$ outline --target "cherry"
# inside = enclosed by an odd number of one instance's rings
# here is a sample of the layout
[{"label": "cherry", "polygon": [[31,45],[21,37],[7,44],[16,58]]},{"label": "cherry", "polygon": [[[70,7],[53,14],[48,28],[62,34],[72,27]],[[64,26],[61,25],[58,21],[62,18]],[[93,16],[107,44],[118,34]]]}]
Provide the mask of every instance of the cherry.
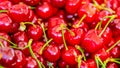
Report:
[{"label": "cherry", "polygon": [[27,17],[31,16],[30,13],[30,9],[26,4],[20,3],[19,4],[13,5],[9,11],[8,13],[9,15],[12,19],[13,21],[14,19],[14,21],[19,23],[24,21],[28,21],[30,19]]},{"label": "cherry", "polygon": [[20,0],[9,0],[13,3],[16,4],[22,1]]},{"label": "cherry", "polygon": [[65,32],[65,37],[66,41],[69,45],[73,45],[73,46],[81,43],[82,40],[85,33],[83,30],[84,29],[78,28],[71,28],[73,29],[69,29],[73,32],[73,34],[68,31]]},{"label": "cherry", "polygon": [[52,5],[47,2],[43,2],[43,3],[37,6],[36,8],[36,12],[38,15],[40,17],[44,19],[47,19],[53,15],[53,7],[51,6]]},{"label": "cherry", "polygon": [[1,27],[0,31],[3,32],[8,32],[6,33],[10,32],[10,31],[12,28],[13,21],[11,19],[6,13],[0,13],[0,27]]},{"label": "cherry", "polygon": [[57,62],[59,63],[58,64],[59,68],[67,68],[65,67],[69,66],[65,61],[61,60]]},{"label": "cherry", "polygon": [[111,56],[114,58],[118,58],[120,56],[119,52],[120,53],[119,47],[117,46],[115,46],[110,52]]},{"label": "cherry", "polygon": [[[1,47],[5,47],[10,46],[9,42],[6,40],[11,40],[10,36],[6,33],[2,32],[0,32],[0,43]],[[3,38],[4,38],[4,39],[3,40]]]},{"label": "cherry", "polygon": [[82,61],[80,65],[80,67],[76,66],[76,68],[84,68],[88,68],[88,66],[86,62],[84,61]]},{"label": "cherry", "polygon": [[87,63],[88,67],[89,68],[97,68],[97,67],[96,63],[94,59],[87,59],[89,60],[85,61]]},{"label": "cherry", "polygon": [[[60,57],[60,50],[59,49],[56,45],[52,44],[48,44],[50,45],[46,47],[43,52],[43,57],[47,60],[51,62],[56,62]],[[49,56],[49,57],[48,58],[48,56]]]},{"label": "cherry", "polygon": [[78,56],[80,55],[80,52],[75,48],[71,46],[68,46],[68,50],[64,49],[66,48],[62,49],[61,53],[61,57],[63,61],[64,61],[68,64],[72,65],[76,65],[77,63]]},{"label": "cherry", "polygon": [[42,0],[22,0],[23,2],[31,6],[35,6],[39,4],[38,3]]},{"label": "cherry", "polygon": [[119,68],[117,64],[113,62],[110,62],[108,63],[106,68]]},{"label": "cherry", "polygon": [[88,23],[92,23],[95,19],[97,15],[97,11],[98,12],[95,6],[91,3],[89,3],[81,5],[79,9],[78,10],[78,16],[81,17],[85,14],[86,14],[85,22],[86,21]]},{"label": "cherry", "polygon": [[66,3],[65,8],[68,13],[72,14],[76,13],[79,7],[80,7],[81,1],[82,0],[67,0]]},{"label": "cherry", "polygon": [[11,66],[15,61],[15,54],[13,49],[9,47],[3,47],[5,48],[0,48],[0,54],[2,54],[2,58],[0,60],[0,64],[2,64],[2,65],[7,67],[11,67]]},{"label": "cherry", "polygon": [[17,32],[18,31],[19,31],[20,24],[18,23],[13,23],[11,26],[10,34],[13,34]]},{"label": "cherry", "polygon": [[[88,52],[92,53],[97,51],[103,47],[104,45],[103,44],[102,37],[101,39],[98,35],[98,32],[96,30],[92,29],[90,30],[86,33],[82,42],[82,47]],[[91,49],[92,49],[92,50],[91,51]]]},{"label": "cherry", "polygon": [[33,26],[29,26],[27,29],[27,35],[30,37],[28,38],[32,38],[35,42],[36,41],[42,38],[43,31],[42,30],[41,26],[37,25]]},{"label": "cherry", "polygon": [[15,50],[15,52],[14,50],[16,58],[15,63],[12,64],[13,67],[16,68],[18,67],[21,68],[26,64],[26,58],[24,54],[19,50]]},{"label": "cherry", "polygon": [[12,4],[10,1],[4,1],[0,3],[0,10],[7,10],[11,8]]},{"label": "cherry", "polygon": [[26,60],[27,62],[25,66],[23,67],[26,68],[38,68],[38,65],[34,58],[30,57],[27,57]]},{"label": "cherry", "polygon": [[55,7],[61,8],[62,6],[63,8],[66,2],[65,0],[51,0],[51,4]]},{"label": "cherry", "polygon": [[92,57],[98,56],[102,61],[104,61],[108,58],[110,57],[110,53],[105,51],[108,49],[108,48],[104,46],[104,47],[99,50],[96,52],[92,54]]}]

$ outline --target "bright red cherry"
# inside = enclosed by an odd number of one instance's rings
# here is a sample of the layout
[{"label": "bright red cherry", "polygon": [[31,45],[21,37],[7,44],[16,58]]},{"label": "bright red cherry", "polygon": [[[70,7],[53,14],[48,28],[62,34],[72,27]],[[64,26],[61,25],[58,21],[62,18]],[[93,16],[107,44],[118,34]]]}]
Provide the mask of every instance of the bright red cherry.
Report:
[{"label": "bright red cherry", "polygon": [[56,7],[60,8],[64,6],[66,2],[66,0],[51,0],[51,4],[55,7]]},{"label": "bright red cherry", "polygon": [[75,48],[71,46],[68,46],[68,50],[67,50],[64,48],[61,52],[61,56],[62,60],[66,62],[68,64],[72,65],[76,65],[77,63],[78,56],[80,56],[81,55],[79,51]]},{"label": "bright red cherry", "polygon": [[16,4],[22,1],[20,0],[9,0],[13,3]]},{"label": "bright red cherry", "polygon": [[12,4],[10,1],[2,1],[4,2],[0,2],[0,10],[7,10],[11,8]]},{"label": "bright red cherry", "polygon": [[113,62],[110,62],[108,63],[106,68],[119,68],[117,64]]},{"label": "bright red cherry", "polygon": [[87,63],[88,67],[89,68],[97,68],[97,65],[94,59],[89,59],[85,61]]},{"label": "bright red cherry", "polygon": [[41,0],[21,0],[28,5],[32,6],[36,6]]},{"label": "bright red cherry", "polygon": [[53,15],[53,7],[51,6],[52,5],[47,2],[43,2],[43,3],[37,6],[36,8],[36,12],[38,15],[40,17],[44,19],[47,19]]}]

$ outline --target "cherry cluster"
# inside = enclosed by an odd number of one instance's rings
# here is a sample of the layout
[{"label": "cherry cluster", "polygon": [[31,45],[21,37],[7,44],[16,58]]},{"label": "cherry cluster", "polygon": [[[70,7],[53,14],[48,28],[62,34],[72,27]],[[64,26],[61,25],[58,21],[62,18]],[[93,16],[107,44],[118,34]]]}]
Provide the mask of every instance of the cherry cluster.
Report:
[{"label": "cherry cluster", "polygon": [[120,68],[120,4],[120,0],[0,0],[0,68]]}]

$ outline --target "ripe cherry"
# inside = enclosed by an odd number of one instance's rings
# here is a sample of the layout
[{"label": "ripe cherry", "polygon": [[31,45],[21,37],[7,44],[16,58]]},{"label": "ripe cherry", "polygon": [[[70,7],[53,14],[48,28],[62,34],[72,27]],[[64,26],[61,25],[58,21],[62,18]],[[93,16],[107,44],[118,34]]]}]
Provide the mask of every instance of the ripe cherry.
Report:
[{"label": "ripe cherry", "polygon": [[51,0],[51,4],[55,7],[56,7],[60,8],[64,6],[66,2],[66,0]]},{"label": "ripe cherry", "polygon": [[7,10],[11,8],[12,4],[10,1],[2,1],[4,2],[0,2],[0,10]]},{"label": "ripe cherry", "polygon": [[37,4],[41,1],[39,0],[21,0],[28,5],[33,6],[39,5]]},{"label": "ripe cherry", "polygon": [[108,63],[106,68],[119,68],[117,64],[113,62],[110,62]]}]

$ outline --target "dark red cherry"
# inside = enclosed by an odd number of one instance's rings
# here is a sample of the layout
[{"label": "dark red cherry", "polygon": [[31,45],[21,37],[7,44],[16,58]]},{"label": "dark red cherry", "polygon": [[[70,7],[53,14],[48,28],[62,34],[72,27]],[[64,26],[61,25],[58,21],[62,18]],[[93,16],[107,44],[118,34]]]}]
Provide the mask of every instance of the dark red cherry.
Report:
[{"label": "dark red cherry", "polygon": [[60,8],[64,6],[66,2],[66,0],[51,0],[51,4],[55,7],[56,7]]},{"label": "dark red cherry", "polygon": [[64,47],[61,52],[61,56],[62,60],[66,62],[67,64],[72,65],[76,65],[77,63],[78,56],[80,56],[80,52],[75,48],[71,46],[68,46],[68,50],[67,51]]},{"label": "dark red cherry", "polygon": [[72,14],[76,13],[81,4],[81,0],[67,0],[65,5],[65,9],[68,13]]},{"label": "dark red cherry", "polygon": [[71,33],[70,31],[66,31],[65,33],[65,37],[66,41],[69,45],[74,45],[72,46],[79,44],[77,45],[81,44],[81,42],[83,39],[83,37],[85,33],[83,29],[79,28],[71,28],[73,29],[69,29],[73,32]]},{"label": "dark red cherry", "polygon": [[[0,38],[0,42],[2,46],[3,45],[3,47],[5,47],[10,46],[9,42],[5,40],[6,38],[8,40],[11,41],[11,40],[10,36],[6,33],[2,32],[0,32],[0,35],[2,38]],[[4,40],[3,38],[4,38],[5,38]],[[0,46],[0,47],[1,47],[1,46]]]},{"label": "dark red cherry", "polygon": [[43,52],[43,57],[48,61],[52,62],[56,62],[60,57],[60,51],[58,47],[54,44],[51,44],[45,48]]},{"label": "dark red cherry", "polygon": [[4,2],[0,2],[0,10],[7,10],[11,8],[12,4],[10,1],[2,1]]},{"label": "dark red cherry", "polygon": [[110,53],[113,58],[117,58],[120,57],[120,48],[117,46],[114,47],[114,48],[110,50]]},{"label": "dark red cherry", "polygon": [[110,52],[105,51],[108,49],[108,48],[104,46],[103,48],[102,48],[96,52],[92,54],[92,57],[99,56],[99,58],[103,61],[104,61],[108,58],[110,57]]},{"label": "dark red cherry", "polygon": [[32,6],[36,6],[41,0],[21,0],[28,5]]},{"label": "dark red cherry", "polygon": [[27,33],[28,37],[33,39],[35,41],[40,40],[42,38],[43,34],[43,33],[42,29],[40,25],[36,25],[34,26],[29,26],[27,29]]},{"label": "dark red cherry", "polygon": [[24,68],[38,68],[38,65],[35,59],[30,56],[26,58],[27,63],[24,65]]},{"label": "dark red cherry", "polygon": [[[82,47],[88,52],[92,53],[97,51],[103,47],[104,46],[103,43],[102,38],[98,36],[98,34],[97,30],[92,29],[90,30],[86,33],[82,42]],[[91,51],[91,49],[92,49],[92,50]]]},{"label": "dark red cherry", "polygon": [[40,18],[47,19],[53,15],[53,7],[51,6],[52,5],[47,2],[43,2],[43,3],[37,6],[36,8],[36,12]]},{"label": "dark red cherry", "polygon": [[10,31],[12,27],[13,22],[9,16],[5,13],[0,13],[0,28],[1,26],[0,31],[3,32],[8,32],[6,33],[10,32]]},{"label": "dark red cherry", "polygon": [[12,65],[15,61],[15,54],[13,49],[9,47],[3,47],[5,48],[0,48],[0,53],[2,56],[0,60],[0,64],[2,64],[2,65],[7,67],[11,67]]},{"label": "dark red cherry", "polygon": [[97,10],[95,6],[91,3],[89,3],[81,5],[79,9],[78,10],[78,16],[81,18],[85,13],[86,15],[85,21],[88,23],[90,23],[94,22],[95,19],[97,15]]},{"label": "dark red cherry", "polygon": [[69,66],[66,62],[62,60],[59,60],[58,63],[59,68],[66,68],[67,66],[68,65]]},{"label": "dark red cherry", "polygon": [[26,58],[24,54],[23,55],[22,51],[18,50],[15,50],[15,54],[16,58],[15,63],[14,63],[11,65],[15,68],[19,67],[17,68],[22,68],[26,63]]},{"label": "dark red cherry", "polygon": [[28,21],[29,19],[30,13],[30,9],[29,8],[26,4],[20,3],[18,4],[16,4],[12,6],[8,13],[10,17],[11,17],[13,21],[20,23],[21,22]]},{"label": "dark red cherry", "polygon": [[87,63],[88,67],[89,68],[97,68],[97,65],[94,59],[87,59],[85,62]]},{"label": "dark red cherry", "polygon": [[119,68],[117,64],[113,62],[110,62],[108,63],[106,68]]},{"label": "dark red cherry", "polygon": [[22,1],[20,0],[9,0],[13,3],[16,4]]},{"label": "dark red cherry", "polygon": [[18,31],[19,31],[20,24],[18,23],[13,23],[11,27],[10,34],[13,34],[17,32]]}]

